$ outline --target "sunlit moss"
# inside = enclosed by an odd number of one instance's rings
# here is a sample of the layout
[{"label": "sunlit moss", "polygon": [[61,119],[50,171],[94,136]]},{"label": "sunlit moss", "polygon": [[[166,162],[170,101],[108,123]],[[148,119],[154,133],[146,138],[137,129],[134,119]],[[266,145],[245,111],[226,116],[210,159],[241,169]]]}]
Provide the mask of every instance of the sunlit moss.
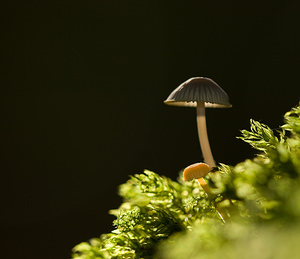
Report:
[{"label": "sunlit moss", "polygon": [[[117,209],[110,212],[117,217],[114,223],[116,229],[110,233],[80,244],[73,248],[73,258],[82,259],[107,258],[141,258],[178,259],[187,258],[191,259],[206,258],[255,258],[259,259],[270,258],[292,258],[300,252],[300,187],[300,106],[294,108],[284,116],[284,124],[279,131],[274,132],[268,126],[253,120],[250,121],[250,131],[243,130],[240,138],[259,151],[254,159],[249,159],[234,166],[220,164],[219,168],[208,175],[206,179],[211,189],[211,194],[207,195],[195,181],[184,183],[181,179],[177,182],[149,171],[132,176],[125,184],[121,185],[119,193],[125,202]],[[221,207],[225,209],[229,217],[225,224],[219,218],[216,207]]]}]

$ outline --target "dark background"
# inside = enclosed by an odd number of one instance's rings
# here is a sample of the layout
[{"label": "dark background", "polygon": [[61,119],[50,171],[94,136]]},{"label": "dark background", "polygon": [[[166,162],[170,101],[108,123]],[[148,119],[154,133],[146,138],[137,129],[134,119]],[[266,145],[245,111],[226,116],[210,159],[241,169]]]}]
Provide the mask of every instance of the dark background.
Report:
[{"label": "dark background", "polygon": [[1,227],[1,258],[69,258],[72,247],[78,243],[112,230],[113,216],[108,215],[109,209],[116,208],[122,203],[117,194],[117,186],[127,180],[128,176],[148,169],[176,180],[179,170],[202,159],[197,136],[194,109],[166,106],[162,102],[179,84],[193,76],[204,76],[212,78],[228,93],[233,109],[207,109],[207,123],[210,140],[215,159],[219,162],[233,165],[247,158],[253,157],[254,151],[237,138],[240,129],[249,128],[249,119],[253,118],[267,124],[274,129],[281,125],[283,114],[299,103],[299,10],[294,1],[160,1],[73,1],[69,3],[62,1],[56,3],[1,1],[0,11],[1,27],[1,92],[0,96],[1,116],[0,126],[1,140],[1,205],[0,221]]}]

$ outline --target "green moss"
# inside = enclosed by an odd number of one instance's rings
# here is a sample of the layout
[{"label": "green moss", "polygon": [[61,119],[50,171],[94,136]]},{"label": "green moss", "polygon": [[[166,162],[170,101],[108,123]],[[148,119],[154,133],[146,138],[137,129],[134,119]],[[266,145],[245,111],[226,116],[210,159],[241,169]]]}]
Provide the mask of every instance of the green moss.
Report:
[{"label": "green moss", "polygon": [[[110,233],[80,244],[73,248],[73,258],[159,258],[163,259],[190,258],[278,258],[293,257],[300,252],[300,247],[297,245],[300,239],[300,106],[294,108],[284,116],[284,124],[279,131],[275,132],[266,125],[253,120],[250,121],[250,131],[243,130],[240,139],[248,143],[259,152],[254,159],[249,159],[235,166],[220,164],[218,170],[208,175],[206,179],[213,192],[208,196],[195,181],[191,182],[181,182],[181,176],[177,182],[148,171],[131,177],[125,184],[121,185],[119,193],[124,202],[119,208],[110,212],[117,218],[114,222],[116,229]],[[229,217],[225,224],[219,218],[216,208],[222,207],[227,213]]]},{"label": "green moss", "polygon": [[152,258],[156,248],[157,244],[178,232],[186,231],[196,219],[201,220],[202,218],[217,217],[217,213],[214,206],[208,199],[207,195],[195,181],[186,183],[175,182],[168,178],[160,176],[150,171],[146,171],[142,174],[138,174],[134,176],[119,188],[119,193],[125,202],[119,208],[110,212],[118,218],[114,222],[116,229],[109,234],[102,235],[97,239],[93,239],[89,242],[85,242],[78,245],[73,249],[73,258]]}]

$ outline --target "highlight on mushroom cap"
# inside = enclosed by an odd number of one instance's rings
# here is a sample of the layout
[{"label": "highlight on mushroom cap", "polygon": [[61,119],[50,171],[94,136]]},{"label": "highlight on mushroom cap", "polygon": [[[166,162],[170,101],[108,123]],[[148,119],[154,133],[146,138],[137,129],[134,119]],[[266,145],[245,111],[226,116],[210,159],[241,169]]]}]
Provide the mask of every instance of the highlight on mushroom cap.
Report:
[{"label": "highlight on mushroom cap", "polygon": [[198,102],[204,103],[206,108],[228,108],[232,106],[229,101],[229,98],[226,92],[215,82],[212,79],[204,77],[192,77],[177,87],[168,97],[164,102],[169,105],[179,106],[196,107]]}]

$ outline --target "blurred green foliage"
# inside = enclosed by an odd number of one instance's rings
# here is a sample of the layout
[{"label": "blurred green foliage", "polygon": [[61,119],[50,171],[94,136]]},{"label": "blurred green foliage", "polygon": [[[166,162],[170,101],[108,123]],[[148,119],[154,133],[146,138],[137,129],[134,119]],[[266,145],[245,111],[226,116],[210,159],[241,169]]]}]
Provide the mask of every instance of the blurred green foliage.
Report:
[{"label": "blurred green foliage", "polygon": [[[117,209],[110,212],[118,218],[114,222],[116,229],[109,233],[82,243],[73,248],[73,258],[82,259],[107,258],[144,258],[177,259],[188,258],[192,259],[205,258],[255,258],[259,259],[272,258],[295,258],[300,255],[300,184],[300,106],[294,108],[284,116],[284,124],[276,133],[266,125],[253,120],[250,121],[250,131],[242,130],[240,139],[248,143],[259,152],[255,158],[247,160],[235,166],[220,164],[217,170],[209,174],[206,179],[212,191],[211,195],[206,194],[196,182],[182,182],[182,177],[176,182],[149,171],[133,176],[125,184],[121,185],[119,193],[125,202]],[[216,207],[221,209],[227,213],[228,218],[224,224],[217,213]]]}]

